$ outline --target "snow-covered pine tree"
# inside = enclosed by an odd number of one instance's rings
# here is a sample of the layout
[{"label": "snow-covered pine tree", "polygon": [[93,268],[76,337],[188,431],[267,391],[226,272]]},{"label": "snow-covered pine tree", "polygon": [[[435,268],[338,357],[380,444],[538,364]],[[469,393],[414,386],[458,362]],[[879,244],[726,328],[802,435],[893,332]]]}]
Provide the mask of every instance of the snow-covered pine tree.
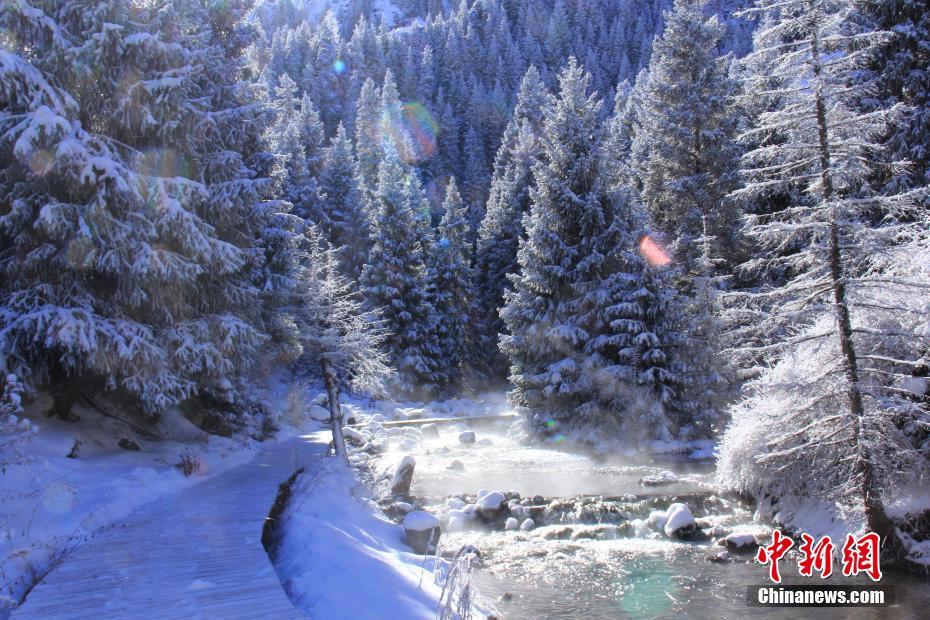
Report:
[{"label": "snow-covered pine tree", "polygon": [[55,387],[56,398],[51,413],[67,419],[81,388],[106,387],[130,392],[145,410],[153,413],[190,395],[196,389],[189,377],[176,375],[159,329],[169,324],[178,309],[187,307],[188,292],[208,265],[225,274],[243,265],[240,250],[215,237],[211,226],[189,207],[204,200],[204,187],[178,174],[200,113],[192,102],[188,60],[177,48],[148,32],[154,14],[118,1],[100,3],[4,3],[0,25],[6,34],[0,85],[2,96],[2,205],[0,211],[3,277],[0,301],[2,350],[31,370],[28,381]]},{"label": "snow-covered pine tree", "polygon": [[[757,9],[764,17],[747,60],[751,71],[746,97],[775,94],[775,105],[762,113],[744,137],[751,144],[759,135],[776,137],[757,145],[742,158],[746,185],[737,194],[760,199],[796,183],[806,190],[803,197],[775,214],[749,217],[745,229],[760,250],[744,268],[759,271],[771,269],[790,275],[786,284],[726,296],[734,346],[730,353],[756,361],[762,354],[801,364],[805,371],[776,370],[755,384],[756,395],[768,406],[736,411],[739,417],[725,443],[720,475],[727,484],[753,494],[778,496],[782,507],[817,501],[845,518],[853,531],[861,526],[882,536],[889,551],[901,551],[900,539],[885,507],[889,492],[924,470],[923,458],[901,430],[909,424],[919,424],[918,413],[900,383],[909,379],[916,359],[926,350],[926,341],[916,333],[895,327],[896,321],[914,310],[909,300],[926,293],[927,281],[889,269],[884,258],[898,245],[926,234],[926,219],[915,216],[911,195],[873,195],[864,184],[876,166],[894,165],[876,140],[896,110],[861,112],[852,106],[872,86],[861,71],[874,43],[887,35],[862,27],[851,3],[839,0],[759,0]],[[746,461],[743,448],[749,444],[765,447]],[[802,363],[814,351],[822,352],[815,367]],[[896,342],[897,355],[882,355],[877,350]],[[877,210],[886,216],[875,226],[870,216]],[[786,254],[785,247],[803,248]]]},{"label": "snow-covered pine tree", "polygon": [[341,123],[330,145],[324,151],[319,178],[319,186],[324,198],[323,207],[329,240],[333,244],[343,275],[352,280],[357,280],[360,276],[370,249],[369,218],[356,175],[356,164],[352,148],[352,142]]},{"label": "snow-covered pine tree", "polygon": [[504,324],[498,314],[504,300],[504,291],[511,287],[508,276],[518,270],[517,253],[520,238],[523,234],[523,218],[529,208],[532,179],[531,166],[539,151],[539,140],[537,136],[542,127],[542,113],[545,107],[547,95],[536,68],[531,65],[521,82],[513,117],[506,130],[496,157],[488,202],[478,234],[475,257],[475,306],[479,317],[477,345],[484,360],[488,362],[487,372],[493,380],[506,374],[507,361],[498,348],[498,335],[504,331]]},{"label": "snow-covered pine tree", "polygon": [[[198,208],[219,238],[240,249],[245,261],[236,272],[207,269],[190,295],[192,311],[175,316],[175,323],[165,331],[179,370],[196,381],[201,402],[193,406],[213,411],[205,423],[214,427],[239,428],[263,437],[274,424],[270,408],[256,396],[253,386],[257,363],[270,356],[276,364],[283,352],[289,361],[295,352],[291,320],[283,309],[292,280],[292,254],[286,236],[299,221],[288,213],[289,205],[273,199],[273,184],[270,178],[274,159],[263,138],[274,119],[274,110],[264,103],[257,85],[242,79],[246,72],[245,52],[254,42],[257,34],[246,18],[252,7],[252,0],[230,0],[226,2],[171,2],[169,10],[162,10],[159,32],[170,32],[179,24],[188,24],[178,30],[189,33],[183,44],[194,58],[192,77],[205,110],[193,141],[198,148],[190,174],[207,188],[207,202]],[[267,340],[266,335],[272,335],[272,346],[258,346]]]},{"label": "snow-covered pine tree", "polygon": [[381,123],[382,119],[381,97],[380,92],[374,81],[369,77],[365,81],[358,99],[355,124],[355,150],[357,158],[357,172],[360,186],[366,199],[370,198],[377,189],[378,181],[379,164],[381,160],[381,145],[383,140],[382,127]]},{"label": "snow-covered pine tree", "polygon": [[468,223],[466,208],[453,177],[448,184],[443,205],[443,216],[437,232],[438,238],[429,258],[432,274],[433,302],[437,315],[438,344],[441,352],[442,375],[441,382],[446,390],[455,393],[461,388],[465,366],[474,360],[469,359],[469,350],[472,340],[472,271],[469,264]]},{"label": "snow-covered pine tree", "polygon": [[511,276],[514,288],[506,293],[501,315],[510,334],[501,337],[501,348],[510,358],[513,401],[528,409],[535,431],[545,434],[570,430],[589,433],[589,439],[617,438],[625,430],[634,429],[642,418],[650,425],[643,435],[669,439],[671,430],[663,406],[673,395],[668,357],[663,351],[669,334],[661,333],[668,320],[664,310],[670,291],[663,285],[662,275],[645,269],[636,248],[644,230],[629,197],[605,190],[599,169],[601,155],[600,100],[588,91],[589,77],[573,58],[560,74],[558,97],[546,108],[540,157],[533,167],[534,183],[525,236],[517,253],[521,271]]},{"label": "snow-covered pine tree", "polygon": [[429,396],[438,390],[442,363],[436,335],[436,312],[430,301],[430,280],[423,249],[418,239],[415,209],[419,206],[411,204],[407,176],[397,153],[386,143],[380,168],[378,188],[374,198],[376,209],[372,230],[373,246],[362,274],[361,285],[368,307],[382,311],[387,336],[383,345],[390,364],[397,372],[394,387],[402,394],[412,396]]},{"label": "snow-covered pine tree", "polygon": [[322,160],[322,145],[324,137],[323,125],[311,99],[307,96],[297,98],[298,87],[288,74],[283,74],[279,80],[276,96],[277,122],[269,129],[269,141],[279,161],[277,173],[280,198],[291,203],[294,214],[328,230],[331,224],[326,220],[322,191],[319,185],[319,173]]},{"label": "snow-covered pine tree", "polygon": [[736,187],[739,149],[734,139],[738,120],[733,103],[737,85],[728,77],[728,59],[718,57],[718,46],[725,29],[716,16],[708,18],[704,3],[693,0],[676,0],[674,8],[665,14],[665,31],[655,41],[649,67],[649,79],[643,92],[637,139],[649,144],[645,159],[633,158],[632,165],[642,184],[642,198],[656,227],[668,237],[675,259],[687,277],[694,272],[702,250],[698,243],[705,221],[719,246],[714,253],[720,258],[735,258],[738,212],[726,196]]},{"label": "snow-covered pine tree", "polygon": [[878,42],[878,48],[866,67],[875,81],[875,87],[866,97],[862,103],[866,110],[880,109],[901,101],[908,106],[898,121],[887,128],[886,144],[896,159],[910,162],[906,168],[895,170],[880,170],[878,181],[894,193],[930,184],[930,13],[924,3],[917,0],[902,0],[895,2],[876,0],[854,0],[854,5],[863,14],[861,19],[889,32],[889,36]]}]

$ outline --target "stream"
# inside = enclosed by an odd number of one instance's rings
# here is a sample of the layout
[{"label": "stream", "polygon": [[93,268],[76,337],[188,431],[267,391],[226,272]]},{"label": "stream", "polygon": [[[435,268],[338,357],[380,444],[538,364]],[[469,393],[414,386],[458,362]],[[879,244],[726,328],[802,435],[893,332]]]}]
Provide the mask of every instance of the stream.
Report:
[{"label": "stream", "polygon": [[[387,472],[404,454],[416,457],[416,468],[411,492],[420,507],[443,518],[441,549],[449,552],[469,543],[479,548],[482,560],[472,579],[484,598],[492,600],[504,619],[583,618],[590,620],[636,618],[735,618],[747,615],[777,618],[918,618],[930,607],[930,582],[924,577],[886,570],[882,583],[895,585],[896,605],[883,608],[748,608],[747,586],[768,585],[767,568],[754,562],[754,552],[731,554],[729,561],[715,562],[708,559],[724,550],[714,539],[732,532],[756,534],[764,542],[771,539],[771,529],[752,520],[752,507],[736,498],[715,495],[713,463],[680,461],[638,462],[617,459],[598,462],[587,456],[554,448],[522,445],[505,424],[473,426],[477,442],[463,446],[458,439],[463,426],[446,426],[426,432],[392,429],[378,467]],[[501,522],[489,527],[479,519],[449,524],[449,510],[475,501],[479,491],[504,491],[521,520],[532,510],[538,525],[530,531],[502,531]],[[649,518],[652,511],[663,511],[675,501],[687,504],[703,532],[711,533],[702,540],[687,541],[670,538]],[[784,584],[816,584],[822,580],[798,576],[796,555],[780,562]],[[670,471],[678,481],[657,486],[643,486],[641,479]],[[868,584],[868,578],[835,576],[826,581],[840,585]]]}]

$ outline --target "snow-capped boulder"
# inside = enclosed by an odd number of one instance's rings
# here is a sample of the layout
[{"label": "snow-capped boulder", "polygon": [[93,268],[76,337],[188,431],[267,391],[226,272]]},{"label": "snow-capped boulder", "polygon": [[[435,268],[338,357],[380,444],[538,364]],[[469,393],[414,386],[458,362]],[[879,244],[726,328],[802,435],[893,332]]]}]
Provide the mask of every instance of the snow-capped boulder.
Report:
[{"label": "snow-capped boulder", "polygon": [[355,429],[350,427],[343,427],[342,431],[345,441],[351,445],[359,447],[365,444],[367,440],[364,435]]},{"label": "snow-capped boulder", "polygon": [[460,510],[464,508],[465,504],[464,500],[460,498],[456,497],[451,497],[446,500],[446,506],[451,510]]},{"label": "snow-capped boulder", "polygon": [[427,438],[438,439],[440,435],[438,426],[434,423],[430,423],[420,426],[420,432],[422,437]]},{"label": "snow-capped boulder", "polygon": [[682,503],[675,503],[670,505],[665,514],[663,529],[666,536],[677,538],[686,538],[692,535],[698,528],[693,516],[688,506]]},{"label": "snow-capped boulder", "polygon": [[402,524],[405,534],[405,542],[419,554],[426,554],[434,551],[441,535],[440,520],[428,512],[415,510],[406,515]]},{"label": "snow-capped boulder", "polygon": [[520,525],[520,530],[524,532],[533,530],[535,527],[535,523],[533,519],[527,517]]},{"label": "snow-capped boulder", "polygon": [[447,522],[446,527],[448,531],[462,531],[466,529],[468,518],[462,511],[450,511],[447,517]]},{"label": "snow-capped boulder", "polygon": [[330,414],[329,410],[324,407],[320,405],[315,404],[308,407],[308,414],[310,418],[317,421],[326,422],[330,421]]},{"label": "snow-capped boulder", "polygon": [[513,517],[509,517],[505,522],[504,529],[508,531],[514,531],[519,529],[519,523],[517,519]]},{"label": "snow-capped boulder", "polygon": [[452,460],[449,464],[446,469],[452,471],[465,471],[465,466],[461,461],[457,460]]},{"label": "snow-capped boulder", "polygon": [[476,504],[476,511],[478,515],[487,521],[495,520],[501,514],[501,508],[505,501],[505,495],[497,490],[483,494],[479,494]]},{"label": "snow-capped boulder", "polygon": [[731,533],[723,539],[727,550],[732,551],[744,552],[753,551],[759,546],[754,535],[750,533]]},{"label": "snow-capped boulder", "polygon": [[409,496],[411,486],[416,462],[413,456],[407,455],[401,461],[395,470],[391,487],[391,493],[396,496]]},{"label": "snow-capped boulder", "polygon": [[476,442],[476,437],[474,431],[464,431],[459,434],[458,438],[460,444],[465,445],[474,445]]}]

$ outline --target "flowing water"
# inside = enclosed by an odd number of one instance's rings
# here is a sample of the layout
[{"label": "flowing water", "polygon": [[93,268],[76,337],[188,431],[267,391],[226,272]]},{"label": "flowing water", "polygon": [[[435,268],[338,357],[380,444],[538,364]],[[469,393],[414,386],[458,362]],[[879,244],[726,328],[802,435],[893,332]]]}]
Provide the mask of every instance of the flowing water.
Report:
[{"label": "flowing water", "polygon": [[[467,542],[479,547],[483,560],[473,579],[484,597],[492,600],[505,619],[564,618],[607,619],[640,618],[735,618],[747,615],[777,618],[923,618],[930,607],[930,582],[925,578],[885,570],[884,584],[895,584],[896,606],[883,608],[820,608],[780,609],[747,607],[747,586],[767,585],[767,568],[756,563],[751,553],[726,562],[711,562],[707,558],[723,550],[710,540],[687,542],[672,539],[637,520],[676,501],[687,503],[702,527],[719,526],[719,531],[751,531],[767,538],[770,530],[752,521],[751,508],[733,498],[719,498],[713,493],[713,463],[596,461],[586,456],[555,449],[526,446],[512,439],[505,426],[476,429],[477,445],[459,445],[457,428],[441,428],[439,437],[411,439],[416,433],[408,430],[402,450],[392,441],[384,465],[402,454],[413,454],[417,462],[412,491],[432,513],[442,513],[448,496],[463,495],[470,502],[480,489],[510,491],[559,507],[540,519],[544,524],[530,531],[493,531],[472,522],[464,531],[443,531],[441,548],[454,551]],[[799,577],[795,558],[781,561],[784,584],[817,584],[821,579]],[[665,470],[673,471],[680,481],[663,486],[642,486],[639,480]],[[827,580],[838,585],[868,584],[868,580],[840,577]],[[456,472],[448,467],[456,460],[464,467]]]}]

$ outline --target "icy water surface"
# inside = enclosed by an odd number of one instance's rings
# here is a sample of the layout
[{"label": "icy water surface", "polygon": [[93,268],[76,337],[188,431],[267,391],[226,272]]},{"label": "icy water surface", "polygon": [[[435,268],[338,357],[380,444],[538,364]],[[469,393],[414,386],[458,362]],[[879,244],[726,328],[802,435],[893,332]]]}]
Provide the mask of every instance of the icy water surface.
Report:
[{"label": "icy water surface", "polygon": [[[549,500],[598,496],[605,499],[577,513],[564,515],[557,524],[546,525],[529,532],[489,531],[480,528],[442,533],[442,547],[454,549],[465,543],[475,544],[482,552],[482,566],[473,578],[483,596],[493,601],[505,619],[580,618],[591,620],[637,618],[740,618],[744,616],[774,618],[923,618],[930,607],[930,582],[925,578],[887,571],[883,583],[896,585],[897,605],[888,608],[780,609],[747,607],[747,586],[767,584],[767,569],[755,563],[750,554],[722,564],[705,559],[723,549],[709,542],[680,542],[645,528],[619,536],[597,523],[617,520],[597,511],[611,504],[642,518],[674,501],[686,501],[696,516],[731,530],[767,531],[752,521],[749,508],[736,501],[719,500],[712,495],[712,463],[660,462],[654,463],[596,462],[585,456],[554,449],[524,446],[508,437],[506,426],[475,428],[478,444],[464,447],[458,441],[459,428],[441,428],[439,438],[421,438],[417,446],[408,445],[392,454],[413,454],[417,460],[413,494],[431,499],[428,509],[440,513],[446,496],[460,494],[474,495],[481,489],[518,492],[523,498],[539,495]],[[679,476],[678,483],[653,487],[641,486],[640,479],[669,469]],[[797,576],[796,557],[782,562],[784,583],[813,584],[821,580]],[[869,582],[841,577],[829,579],[840,586]],[[448,469],[455,460],[465,467],[461,472]]]}]

